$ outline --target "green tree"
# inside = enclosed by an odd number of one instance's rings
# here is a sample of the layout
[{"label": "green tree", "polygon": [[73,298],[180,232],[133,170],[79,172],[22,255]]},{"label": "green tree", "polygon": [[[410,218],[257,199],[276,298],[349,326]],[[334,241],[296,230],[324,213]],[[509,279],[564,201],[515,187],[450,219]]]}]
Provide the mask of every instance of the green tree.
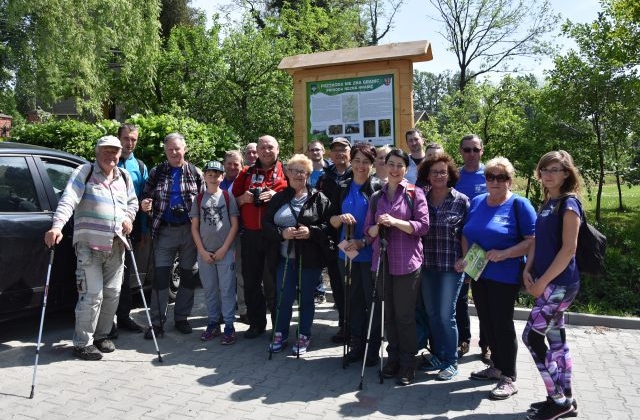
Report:
[{"label": "green tree", "polygon": [[441,103],[445,95],[449,95],[455,93],[455,80],[452,76],[450,71],[446,71],[440,74],[436,74],[428,72],[424,72],[414,69],[413,78],[413,90],[414,110],[419,111],[426,111],[429,116],[433,116],[439,111]]},{"label": "green tree", "polygon": [[449,44],[449,48],[456,54],[460,73],[459,88],[462,92],[470,80],[485,73],[506,69],[517,70],[514,66],[508,66],[513,58],[548,55],[552,50],[551,46],[543,40],[544,35],[556,28],[559,18],[553,15],[548,0],[429,0],[439,15],[438,21],[442,23],[444,28],[441,34]]},{"label": "green tree", "polygon": [[149,88],[155,69],[155,58],[159,44],[159,6],[157,1],[142,2],[130,0],[114,2],[102,0],[14,0],[0,3],[2,10],[2,44],[7,54],[2,63],[3,72],[11,74],[11,83],[21,112],[33,111],[39,105],[46,107],[63,98],[74,98],[80,111],[96,115],[100,114],[102,105],[110,101],[111,89],[115,79],[126,82],[135,78],[138,89]]},{"label": "green tree", "polygon": [[583,173],[597,183],[596,208],[596,221],[601,221],[601,197],[605,171],[614,169],[618,185],[620,209],[622,209],[621,184],[620,170],[625,164],[621,159],[625,156],[629,156],[629,134],[632,128],[633,115],[629,115],[628,110],[638,108],[637,88],[638,82],[636,71],[624,58],[626,54],[623,40],[618,37],[616,29],[617,22],[605,9],[592,24],[575,24],[567,23],[564,27],[565,33],[574,39],[578,46],[578,51],[572,51],[555,59],[555,67],[550,73],[549,82],[554,95],[559,115],[570,121],[587,121],[591,128],[591,143],[582,146],[592,146],[592,154]]}]

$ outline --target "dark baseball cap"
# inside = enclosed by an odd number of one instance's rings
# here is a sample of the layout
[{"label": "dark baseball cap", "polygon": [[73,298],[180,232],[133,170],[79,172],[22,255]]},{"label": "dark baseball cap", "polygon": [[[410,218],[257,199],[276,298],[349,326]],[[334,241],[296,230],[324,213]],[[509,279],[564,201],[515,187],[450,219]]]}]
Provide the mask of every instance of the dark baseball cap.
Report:
[{"label": "dark baseball cap", "polygon": [[351,146],[350,141],[343,137],[335,137],[331,143],[330,148],[331,149],[336,145],[341,145],[345,147],[349,147],[350,148]]},{"label": "dark baseball cap", "polygon": [[214,170],[212,171],[217,171],[223,173],[224,171],[223,165],[218,161],[210,161],[205,164],[205,165],[203,169],[204,172]]}]

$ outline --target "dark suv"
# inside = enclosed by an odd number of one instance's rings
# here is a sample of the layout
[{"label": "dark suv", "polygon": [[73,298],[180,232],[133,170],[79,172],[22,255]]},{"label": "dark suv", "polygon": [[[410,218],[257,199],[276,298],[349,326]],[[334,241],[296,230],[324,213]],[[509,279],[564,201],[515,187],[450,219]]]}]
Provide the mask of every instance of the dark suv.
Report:
[{"label": "dark suv", "polygon": [[[44,233],[51,227],[53,214],[73,169],[88,161],[72,154],[37,146],[0,141],[0,271],[0,320],[5,320],[22,315],[41,307],[49,258],[49,251],[44,243]],[[64,236],[60,244],[55,247],[55,256],[51,274],[47,305],[47,310],[73,307],[77,299],[75,284],[76,259],[72,244],[73,225],[70,221],[63,229]],[[143,281],[149,259],[147,255],[136,256]]]}]

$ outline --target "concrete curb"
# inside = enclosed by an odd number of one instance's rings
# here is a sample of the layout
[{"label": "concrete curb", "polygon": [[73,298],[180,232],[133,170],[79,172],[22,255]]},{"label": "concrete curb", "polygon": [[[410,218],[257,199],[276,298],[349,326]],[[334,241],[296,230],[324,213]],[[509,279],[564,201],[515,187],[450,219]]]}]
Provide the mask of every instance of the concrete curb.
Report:
[{"label": "concrete curb", "polygon": [[[622,329],[636,329],[640,330],[640,318],[634,317],[624,317],[584,314],[572,312],[565,313],[565,321],[567,325],[582,326],[597,326]],[[516,307],[514,313],[514,320],[527,321],[531,309]],[[477,316],[476,308],[473,304],[469,304],[469,315]],[[331,290],[326,290],[326,297],[327,301],[334,302]]]}]

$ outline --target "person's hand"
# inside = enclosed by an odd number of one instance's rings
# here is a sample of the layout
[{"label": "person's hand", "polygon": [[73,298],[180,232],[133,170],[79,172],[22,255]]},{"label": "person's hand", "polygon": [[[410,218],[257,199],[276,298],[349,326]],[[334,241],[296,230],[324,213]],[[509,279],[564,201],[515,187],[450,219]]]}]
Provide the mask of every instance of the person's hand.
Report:
[{"label": "person's hand", "polygon": [[151,211],[153,203],[153,200],[149,198],[145,198],[147,199],[143,199],[140,203],[140,208],[143,212],[147,212],[146,213]]},{"label": "person's hand", "polygon": [[351,225],[355,225],[357,222],[355,218],[352,214],[348,213],[344,213],[346,214],[342,214],[338,215],[338,216],[343,224]]},{"label": "person's hand", "polygon": [[261,193],[259,196],[259,199],[264,203],[266,203],[270,201],[271,199],[276,193],[275,191],[267,188],[265,188]]},{"label": "person's hand", "polygon": [[377,237],[379,233],[379,227],[378,225],[374,225],[370,227],[368,231],[369,236],[370,236],[373,238]]},{"label": "person's hand", "polygon": [[296,228],[294,227],[287,227],[282,231],[282,235],[285,240],[290,240],[295,239],[294,234],[296,230]]},{"label": "person's hand", "polygon": [[219,249],[212,253],[212,257],[215,262],[222,261],[224,258],[226,254],[227,250],[223,248],[219,248]]},{"label": "person's hand", "polygon": [[63,234],[62,234],[60,229],[56,228],[51,229],[45,233],[45,237],[44,240],[47,247],[51,248],[60,242],[63,237]]},{"label": "person's hand", "polygon": [[460,258],[455,262],[454,267],[454,269],[459,273],[463,272],[466,266],[466,261],[465,263],[464,258]]},{"label": "person's hand", "polygon": [[125,219],[122,223],[122,231],[125,236],[130,234],[132,232],[133,226],[131,221],[127,218],[125,218]]},{"label": "person's hand", "polygon": [[493,249],[488,251],[487,252],[485,258],[490,261],[495,262],[499,262],[504,260],[507,259],[509,254],[507,250],[497,250]]},{"label": "person's hand", "polygon": [[536,281],[529,272],[525,271],[523,274],[523,283],[526,290],[529,294],[536,298],[540,297],[543,294],[546,287],[542,282]]},{"label": "person's hand", "polygon": [[205,263],[211,264],[215,261],[214,257],[214,253],[212,253],[203,248],[203,249],[198,250],[199,253],[202,259]]},{"label": "person's hand", "polygon": [[237,197],[236,198],[237,204],[240,206],[251,203],[254,201],[254,195],[248,190],[241,195]]},{"label": "person's hand", "polygon": [[377,222],[379,224],[386,227],[392,227],[396,225],[397,219],[393,217],[387,213],[386,213],[379,216]]},{"label": "person's hand", "polygon": [[303,225],[301,225],[295,230],[294,235],[294,239],[309,239],[310,235],[310,231],[308,227]]}]

